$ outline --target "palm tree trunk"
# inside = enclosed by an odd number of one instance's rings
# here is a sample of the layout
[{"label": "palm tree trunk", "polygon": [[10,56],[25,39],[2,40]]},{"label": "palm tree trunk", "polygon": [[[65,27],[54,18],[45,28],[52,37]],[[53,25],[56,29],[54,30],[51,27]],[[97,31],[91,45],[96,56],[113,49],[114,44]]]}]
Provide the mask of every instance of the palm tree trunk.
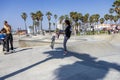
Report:
[{"label": "palm tree trunk", "polygon": [[26,26],[26,21],[23,22],[25,22],[25,26],[26,34],[28,34],[27,25]]},{"label": "palm tree trunk", "polygon": [[41,29],[42,35],[44,35],[42,27],[42,20],[41,22]]},{"label": "palm tree trunk", "polygon": [[38,21],[38,33],[39,35],[41,30],[39,29],[41,29],[40,26],[40,21]]},{"label": "palm tree trunk", "polygon": [[50,20],[49,23],[49,33],[51,36],[51,29]]},{"label": "palm tree trunk", "polygon": [[57,29],[57,21],[56,19],[55,30]]},{"label": "palm tree trunk", "polygon": [[33,35],[35,35],[35,21],[33,21]]}]

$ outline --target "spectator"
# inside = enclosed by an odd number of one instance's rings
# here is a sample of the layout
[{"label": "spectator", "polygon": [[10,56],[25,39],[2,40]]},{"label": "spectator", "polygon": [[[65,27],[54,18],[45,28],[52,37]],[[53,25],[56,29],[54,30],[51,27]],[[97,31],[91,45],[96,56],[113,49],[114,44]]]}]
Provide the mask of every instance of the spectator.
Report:
[{"label": "spectator", "polygon": [[10,46],[11,52],[14,52],[13,47],[13,36],[11,31],[11,27],[6,20],[5,22],[4,20],[4,27],[6,31],[6,36],[5,40],[6,44],[6,50],[7,48],[6,53],[10,53],[9,47],[9,43],[11,47]]}]

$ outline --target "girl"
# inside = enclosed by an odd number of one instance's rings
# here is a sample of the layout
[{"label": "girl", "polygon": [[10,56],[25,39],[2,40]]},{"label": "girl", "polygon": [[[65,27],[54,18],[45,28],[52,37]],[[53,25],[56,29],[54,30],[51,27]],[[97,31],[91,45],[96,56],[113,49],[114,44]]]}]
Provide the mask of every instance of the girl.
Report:
[{"label": "girl", "polygon": [[65,27],[65,32],[63,44],[64,50],[64,55],[66,55],[67,51],[67,49],[66,44],[71,35],[72,29],[71,28],[70,21],[69,20],[65,20],[66,28]]}]

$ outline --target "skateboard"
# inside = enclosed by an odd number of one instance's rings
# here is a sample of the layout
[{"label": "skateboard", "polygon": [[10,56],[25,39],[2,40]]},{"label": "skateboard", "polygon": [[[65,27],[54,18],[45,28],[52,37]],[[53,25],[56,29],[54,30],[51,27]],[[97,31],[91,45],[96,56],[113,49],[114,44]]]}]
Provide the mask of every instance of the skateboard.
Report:
[{"label": "skateboard", "polygon": [[50,46],[52,50],[53,48],[54,50],[54,47],[55,41],[52,41]]}]

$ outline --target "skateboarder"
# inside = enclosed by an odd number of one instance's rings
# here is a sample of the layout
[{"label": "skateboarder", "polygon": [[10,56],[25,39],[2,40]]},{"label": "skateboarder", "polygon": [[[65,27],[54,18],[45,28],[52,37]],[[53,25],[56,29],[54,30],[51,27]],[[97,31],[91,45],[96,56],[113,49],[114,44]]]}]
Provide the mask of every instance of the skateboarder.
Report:
[{"label": "skateboarder", "polygon": [[66,55],[67,51],[67,45],[66,47],[67,42],[71,36],[72,30],[72,28],[69,20],[65,20],[66,28],[65,27],[65,32],[63,44],[64,50],[64,55]]}]

